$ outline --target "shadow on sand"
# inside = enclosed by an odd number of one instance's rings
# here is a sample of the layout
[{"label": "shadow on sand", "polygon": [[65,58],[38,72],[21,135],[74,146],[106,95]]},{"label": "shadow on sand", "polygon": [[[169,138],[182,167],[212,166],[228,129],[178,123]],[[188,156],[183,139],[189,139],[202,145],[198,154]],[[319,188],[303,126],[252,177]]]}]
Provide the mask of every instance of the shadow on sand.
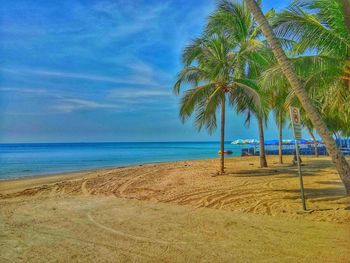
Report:
[{"label": "shadow on sand", "polygon": [[[340,187],[334,188],[335,187],[329,188],[306,188],[308,187],[304,188],[305,192],[305,197],[309,199],[315,199],[319,200],[328,201],[334,200],[346,197],[346,193],[344,188]],[[293,194],[293,196],[284,197],[284,198],[289,199],[295,199],[299,198],[300,190],[298,189],[281,189],[277,190],[273,190],[276,192],[280,192],[289,193]]]},{"label": "shadow on sand", "polygon": [[[275,163],[266,168],[261,168],[257,166],[251,167],[251,169],[239,170],[227,169],[227,175],[238,176],[268,176],[272,175],[283,174],[284,177],[288,176],[292,177],[296,176],[298,172],[297,170],[297,166],[290,164],[286,163],[281,165]],[[303,175],[307,176],[318,175],[320,171],[326,169],[331,168],[332,164],[330,160],[311,160],[305,159],[302,165],[302,171]],[[254,164],[249,164],[252,165]]]},{"label": "shadow on sand", "polygon": [[[308,200],[321,201],[332,201],[344,199],[344,201],[340,203],[349,204],[346,193],[341,181],[327,180],[329,181],[316,181],[316,183],[320,184],[320,188],[310,188],[305,185],[305,195]],[[297,167],[292,165],[282,165],[274,164],[267,168],[252,167],[252,169],[227,171],[227,175],[241,177],[275,176],[281,178],[297,178],[298,174]],[[306,157],[302,166],[302,175],[306,177],[311,176],[317,176],[321,174],[319,173],[332,167],[332,164],[330,160],[308,160]],[[271,191],[289,193],[290,195],[283,198],[286,199],[295,200],[300,198],[300,188],[294,189],[276,189]],[[329,173],[336,173],[336,171],[329,171]],[[350,206],[346,208],[350,211]]]}]

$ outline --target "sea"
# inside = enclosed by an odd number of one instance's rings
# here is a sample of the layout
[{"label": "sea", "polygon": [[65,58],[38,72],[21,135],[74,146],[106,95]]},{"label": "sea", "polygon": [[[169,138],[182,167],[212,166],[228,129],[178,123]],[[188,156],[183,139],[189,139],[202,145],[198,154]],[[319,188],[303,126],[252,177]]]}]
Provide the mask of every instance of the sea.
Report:
[{"label": "sea", "polygon": [[[60,173],[95,169],[100,168],[117,167],[147,163],[202,159],[217,158],[220,145],[219,142],[107,142],[102,143],[50,143],[0,144],[0,179],[9,179],[30,176],[55,174]],[[239,156],[241,153],[240,146],[230,144],[230,142],[225,142],[225,150],[233,151],[232,156]]]}]

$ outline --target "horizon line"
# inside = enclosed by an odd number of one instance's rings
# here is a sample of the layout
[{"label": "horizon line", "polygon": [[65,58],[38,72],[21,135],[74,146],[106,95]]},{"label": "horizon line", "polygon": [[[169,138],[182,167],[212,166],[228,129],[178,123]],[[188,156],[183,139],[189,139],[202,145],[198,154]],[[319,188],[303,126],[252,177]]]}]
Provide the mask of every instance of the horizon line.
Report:
[{"label": "horizon line", "polygon": [[[220,140],[204,140],[200,141],[192,140],[182,140],[174,141],[176,140],[171,140],[169,141],[63,141],[35,142],[0,142],[0,145],[13,144],[78,144],[103,143],[192,143],[220,143]],[[233,140],[225,140],[225,142],[231,142],[235,140]],[[265,141],[273,140],[277,140],[275,139],[265,139]],[[289,138],[285,138],[284,140],[288,139]]]}]

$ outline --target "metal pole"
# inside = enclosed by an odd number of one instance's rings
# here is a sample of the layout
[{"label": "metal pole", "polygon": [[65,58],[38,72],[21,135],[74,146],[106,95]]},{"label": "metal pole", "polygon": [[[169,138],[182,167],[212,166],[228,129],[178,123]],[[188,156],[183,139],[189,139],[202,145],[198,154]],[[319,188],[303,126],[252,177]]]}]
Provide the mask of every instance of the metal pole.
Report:
[{"label": "metal pole", "polygon": [[300,157],[299,152],[298,140],[295,139],[295,144],[297,160],[298,170],[299,177],[300,183],[301,197],[303,209],[305,211],[307,210],[306,207],[305,197],[304,192],[303,179],[301,171]]}]

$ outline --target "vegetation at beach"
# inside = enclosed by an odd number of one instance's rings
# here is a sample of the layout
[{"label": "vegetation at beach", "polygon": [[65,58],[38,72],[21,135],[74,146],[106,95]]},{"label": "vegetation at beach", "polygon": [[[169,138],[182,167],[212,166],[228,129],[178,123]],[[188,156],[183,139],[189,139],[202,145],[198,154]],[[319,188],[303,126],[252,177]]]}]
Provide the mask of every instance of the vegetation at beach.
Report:
[{"label": "vegetation at beach", "polygon": [[[350,167],[343,155],[337,147],[333,136],[350,136],[350,0],[295,0],[286,8],[278,12],[272,9],[264,14],[256,0],[235,1],[223,0],[218,2],[216,10],[209,16],[202,35],[195,39],[184,49],[182,54],[183,68],[179,73],[174,88],[175,94],[181,94],[180,116],[183,121],[187,120],[190,116],[195,115],[195,122],[199,129],[206,127],[211,133],[217,126],[216,112],[221,111],[221,164],[220,172],[224,174],[224,144],[225,114],[226,106],[233,107],[239,113],[246,114],[248,123],[253,116],[258,120],[260,147],[260,167],[267,167],[264,151],[264,127],[269,116],[273,115],[279,130],[280,150],[280,163],[282,163],[282,129],[288,118],[288,106],[296,106],[301,108],[303,124],[317,145],[314,130],[320,135],[348,193],[350,193]],[[186,88],[182,93],[181,88]]]}]

